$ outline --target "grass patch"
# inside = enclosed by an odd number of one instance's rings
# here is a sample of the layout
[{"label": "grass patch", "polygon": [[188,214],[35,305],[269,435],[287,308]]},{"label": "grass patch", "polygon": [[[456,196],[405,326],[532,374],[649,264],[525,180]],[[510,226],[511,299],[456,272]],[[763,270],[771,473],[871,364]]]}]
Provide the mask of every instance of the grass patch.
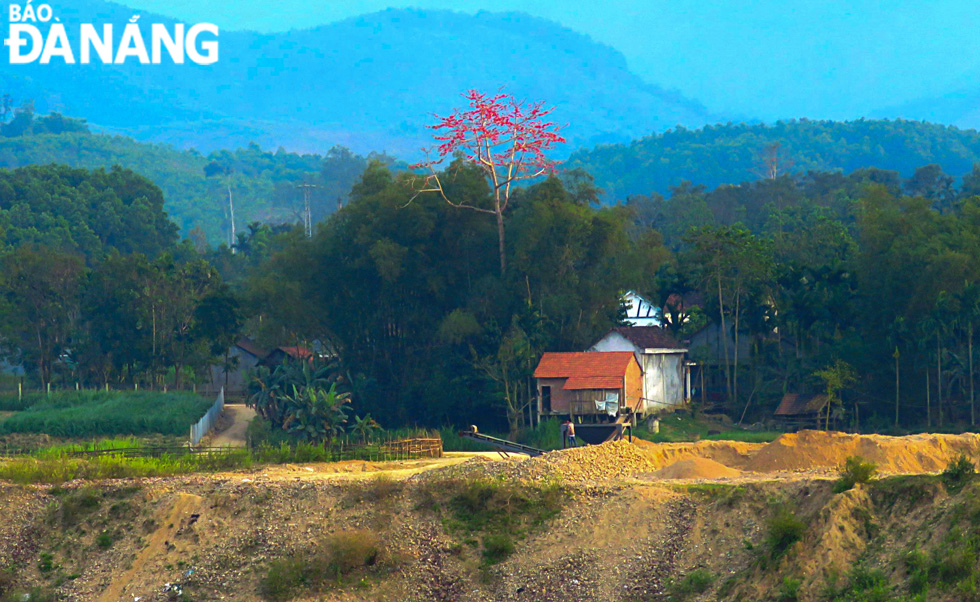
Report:
[{"label": "grass patch", "polygon": [[18,412],[26,410],[32,406],[48,398],[43,392],[26,392],[20,399],[15,391],[14,393],[8,393],[0,394],[0,412]]},{"label": "grass patch", "polygon": [[531,531],[541,527],[563,509],[567,494],[557,483],[535,484],[522,484],[501,480],[474,478],[430,481],[417,489],[417,509],[431,511],[440,515],[447,530],[482,550],[483,564],[487,566],[503,561],[514,552],[515,542]]},{"label": "grass patch", "polygon": [[84,487],[71,491],[51,491],[61,498],[60,506],[52,507],[52,511],[49,515],[49,522],[56,522],[66,529],[77,525],[99,508],[103,497],[101,491],[93,487]]},{"label": "grass patch", "polygon": [[697,483],[674,486],[679,490],[689,494],[696,494],[704,497],[724,504],[730,506],[740,500],[747,491],[744,486],[721,483]]},{"label": "grass patch", "polygon": [[842,493],[851,489],[857,484],[866,484],[871,482],[875,477],[877,473],[877,467],[875,463],[871,462],[867,462],[862,458],[858,456],[851,456],[846,459],[844,465],[839,468],[839,479],[836,481],[833,489],[834,493]]},{"label": "grass patch", "polygon": [[798,602],[800,594],[800,590],[802,585],[802,580],[790,577],[784,577],[783,581],[778,592],[777,597],[778,602]]},{"label": "grass patch", "polygon": [[499,533],[486,535],[483,540],[483,550],[482,554],[485,562],[489,565],[495,564],[507,559],[515,550],[515,545],[511,536],[506,533]]},{"label": "grass patch", "polygon": [[315,549],[271,562],[268,571],[260,582],[260,592],[266,599],[278,602],[290,600],[299,596],[353,583],[367,584],[366,577],[389,570],[398,564],[398,559],[387,550],[376,533],[366,530],[351,530],[329,535]]},{"label": "grass patch", "polygon": [[110,548],[114,543],[114,538],[110,532],[106,531],[101,531],[96,537],[95,542],[97,546],[101,549],[105,550]]},{"label": "grass patch", "polygon": [[829,587],[826,597],[833,602],[897,602],[901,599],[894,595],[886,574],[882,570],[872,569],[862,565],[857,565],[848,575],[847,583],[843,588]]},{"label": "grass patch", "polygon": [[210,471],[243,469],[253,465],[253,459],[247,450],[230,450],[222,453],[188,455],[177,457],[167,455],[146,458],[109,455],[86,458],[45,458],[21,457],[0,462],[0,479],[20,484],[34,484],[38,483],[59,484],[78,479],[100,480],[105,479],[159,477]]},{"label": "grass patch", "polygon": [[701,568],[688,573],[683,579],[670,583],[669,588],[670,599],[673,601],[680,601],[685,600],[690,596],[704,593],[711,587],[715,580],[715,576],[709,570]]},{"label": "grass patch", "polygon": [[202,417],[214,400],[187,393],[78,391],[55,392],[33,403],[26,409],[0,422],[0,434],[19,433],[42,433],[57,437],[76,438],[157,433],[167,435],[185,435],[190,425]]},{"label": "grass patch", "polygon": [[932,587],[944,592],[955,592],[960,596],[956,599],[972,600],[979,599],[977,585],[980,581],[980,571],[977,566],[977,559],[980,554],[980,534],[973,528],[964,533],[957,527],[953,527],[936,547],[929,553],[917,547],[905,553],[902,559],[908,579],[910,593],[927,597]]},{"label": "grass patch", "polygon": [[769,560],[778,561],[789,549],[792,545],[801,540],[806,529],[805,523],[800,519],[787,506],[781,506],[769,520],[767,525],[766,544]]}]

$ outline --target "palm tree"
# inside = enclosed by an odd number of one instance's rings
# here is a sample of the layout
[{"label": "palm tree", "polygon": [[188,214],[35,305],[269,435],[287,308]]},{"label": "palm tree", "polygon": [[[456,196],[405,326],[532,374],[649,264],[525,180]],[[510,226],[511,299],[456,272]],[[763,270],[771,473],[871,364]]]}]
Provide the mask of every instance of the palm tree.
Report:
[{"label": "palm tree", "polygon": [[888,342],[889,340],[889,346],[894,348],[893,356],[895,361],[895,423],[896,429],[899,425],[900,399],[900,360],[901,354],[900,349],[908,333],[908,329],[904,317],[896,317],[889,329]]},{"label": "palm tree", "polygon": [[361,437],[362,443],[366,444],[370,435],[374,432],[381,430],[381,426],[368,414],[363,417],[354,417],[354,424],[351,428],[351,431],[355,434]]},{"label": "palm tree", "polygon": [[967,281],[959,297],[960,305],[960,319],[967,325],[967,355],[971,425],[976,425],[975,398],[975,385],[974,362],[973,345],[974,325],[980,318],[980,284]]}]

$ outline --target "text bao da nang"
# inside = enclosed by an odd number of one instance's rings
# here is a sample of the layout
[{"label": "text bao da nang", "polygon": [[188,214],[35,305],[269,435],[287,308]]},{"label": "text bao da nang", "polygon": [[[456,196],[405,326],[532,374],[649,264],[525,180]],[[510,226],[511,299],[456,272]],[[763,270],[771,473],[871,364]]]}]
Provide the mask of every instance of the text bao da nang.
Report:
[{"label": "text bao da nang", "polygon": [[23,7],[13,4],[9,5],[8,35],[3,42],[9,48],[9,64],[24,64],[33,63],[48,64],[55,60],[63,61],[67,64],[87,64],[91,63],[122,64],[128,61],[144,64],[159,64],[165,61],[181,65],[188,61],[201,65],[215,64],[219,58],[218,26],[208,23],[193,24],[189,27],[182,23],[176,23],[170,26],[158,23],[150,24],[147,37],[145,26],[141,27],[136,16],[121,28],[109,23],[101,24],[83,23],[69,27],[59,22],[49,5],[44,4],[34,7],[29,3]]}]

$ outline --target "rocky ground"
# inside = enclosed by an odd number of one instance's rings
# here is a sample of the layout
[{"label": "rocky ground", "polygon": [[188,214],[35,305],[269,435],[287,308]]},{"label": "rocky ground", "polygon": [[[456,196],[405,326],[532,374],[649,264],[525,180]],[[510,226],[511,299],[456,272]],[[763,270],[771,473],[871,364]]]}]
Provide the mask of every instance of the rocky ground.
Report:
[{"label": "rocky ground", "polygon": [[[885,571],[894,597],[907,594],[909,574],[895,556],[916,547],[939,548],[951,531],[980,512],[977,484],[949,488],[936,477],[903,477],[834,494],[831,470],[825,466],[771,475],[750,470],[763,445],[708,443],[654,447],[618,442],[548,454],[541,458],[494,461],[487,455],[456,455],[444,459],[385,464],[351,463],[272,467],[245,473],[28,487],[0,485],[0,598],[33,590],[35,599],[127,601],[198,600],[351,600],[542,601],[767,600],[788,599],[786,580],[799,580],[795,600],[827,600],[828,583],[847,583],[849,572],[859,563]],[[379,556],[339,577],[315,583],[302,582],[285,596],[270,593],[265,583],[277,561],[313,559],[332,535],[352,533],[377,537]],[[774,517],[787,513],[801,523],[800,533],[779,556],[770,553]],[[940,440],[905,453],[921,465],[941,463],[937,449],[969,451],[973,439]],[[811,447],[827,443],[806,435],[778,444],[800,456],[830,456]],[[509,520],[479,527],[479,516],[467,523],[459,512],[466,504]],[[492,536],[505,532],[514,549],[491,562],[486,555]],[[894,449],[894,440],[855,443],[868,449]],[[718,479],[703,477],[720,466],[739,473]],[[966,599],[936,588],[930,600]],[[677,479],[655,476],[671,466]],[[534,503],[555,509],[542,514]],[[789,461],[766,459],[782,467]],[[488,495],[494,505],[480,506]]]}]

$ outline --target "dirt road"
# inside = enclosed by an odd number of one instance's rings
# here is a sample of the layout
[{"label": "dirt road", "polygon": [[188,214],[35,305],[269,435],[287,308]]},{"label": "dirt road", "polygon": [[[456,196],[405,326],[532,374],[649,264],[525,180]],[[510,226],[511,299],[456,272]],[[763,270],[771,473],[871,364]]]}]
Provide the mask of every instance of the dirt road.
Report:
[{"label": "dirt road", "polygon": [[249,424],[256,415],[255,410],[242,404],[230,404],[225,406],[223,414],[218,424],[220,429],[212,436],[211,445],[217,447],[246,447],[246,431]]}]

